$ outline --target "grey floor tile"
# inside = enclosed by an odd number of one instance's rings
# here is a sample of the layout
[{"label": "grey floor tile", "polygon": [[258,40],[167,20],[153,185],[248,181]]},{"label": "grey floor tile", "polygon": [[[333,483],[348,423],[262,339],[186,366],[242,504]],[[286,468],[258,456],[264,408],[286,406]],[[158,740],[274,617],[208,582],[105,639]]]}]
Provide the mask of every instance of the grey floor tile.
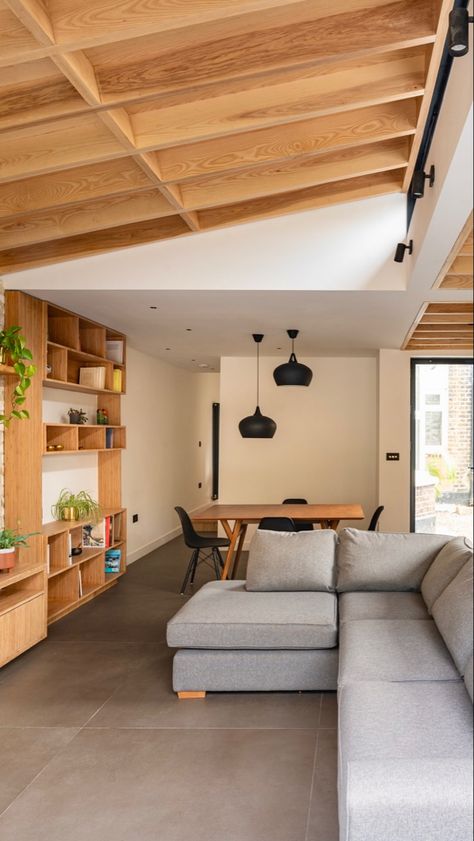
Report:
[{"label": "grey floor tile", "polygon": [[139,665],[144,654],[144,646],[118,643],[61,643],[50,641],[46,644],[30,651],[20,661],[16,661],[0,685],[0,726],[40,726],[69,727],[82,726],[89,718],[111,695],[130,670]]},{"label": "grey floor tile", "polygon": [[209,693],[204,701],[179,700],[172,690],[171,670],[173,652],[161,647],[143,657],[142,662],[114,693],[110,699],[90,721],[88,727],[140,727],[207,728],[318,729],[322,693]]},{"label": "grey floor tile", "polygon": [[321,730],[318,734],[318,741],[317,748],[307,835],[306,841],[338,841],[339,836],[337,812],[337,734],[335,730]]},{"label": "grey floor tile", "polygon": [[2,728],[0,732],[0,766],[1,770],[0,789],[0,813],[7,807],[61,749],[65,747],[78,732],[76,728]]},{"label": "grey floor tile", "polygon": [[326,729],[337,729],[338,721],[337,692],[323,692],[320,723],[320,727]]},{"label": "grey floor tile", "polygon": [[311,731],[258,731],[82,730],[63,753],[52,761],[43,772],[0,818],[0,835],[3,841],[111,841],[182,841],[188,838],[201,841],[304,841],[313,764],[316,734]]}]

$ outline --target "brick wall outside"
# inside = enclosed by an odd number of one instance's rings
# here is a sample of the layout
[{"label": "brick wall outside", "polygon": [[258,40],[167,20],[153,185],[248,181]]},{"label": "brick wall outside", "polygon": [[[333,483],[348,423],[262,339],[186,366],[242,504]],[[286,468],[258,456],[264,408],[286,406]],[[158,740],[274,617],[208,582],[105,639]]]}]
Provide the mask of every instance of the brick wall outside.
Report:
[{"label": "brick wall outside", "polygon": [[455,492],[469,491],[469,469],[472,464],[472,447],[471,412],[473,383],[472,378],[472,365],[454,365],[449,367],[449,387],[448,391],[449,409],[449,423],[448,446],[449,456],[456,468],[456,478],[450,489]]}]

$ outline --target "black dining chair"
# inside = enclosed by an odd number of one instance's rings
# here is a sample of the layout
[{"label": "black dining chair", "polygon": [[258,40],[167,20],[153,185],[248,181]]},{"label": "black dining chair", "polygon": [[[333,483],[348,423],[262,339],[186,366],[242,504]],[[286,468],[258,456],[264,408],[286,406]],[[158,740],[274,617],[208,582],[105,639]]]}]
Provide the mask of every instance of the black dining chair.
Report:
[{"label": "black dining chair", "polygon": [[377,507],[373,514],[368,527],[367,531],[376,531],[377,529],[379,519],[381,515],[384,510],[384,505]]},{"label": "black dining chair", "polygon": [[[299,532],[304,531],[313,530],[313,523],[309,521],[295,521],[295,530]],[[288,498],[283,500],[283,504],[287,504],[300,505],[308,504],[307,500],[303,498]]]},{"label": "black dining chair", "polygon": [[265,517],[260,520],[258,527],[259,530],[264,530],[286,532],[296,532],[296,524],[291,518],[285,517]]},{"label": "black dining chair", "polygon": [[230,544],[230,540],[226,538],[212,537],[206,537],[196,532],[188,514],[182,507],[177,506],[175,508],[181,523],[185,545],[193,550],[182,585],[180,592],[182,596],[187,589],[188,583],[192,585],[194,582],[195,575],[198,564],[205,562],[210,566],[209,561],[212,561],[216,579],[219,580],[224,563],[220,550],[222,548],[227,548]]}]

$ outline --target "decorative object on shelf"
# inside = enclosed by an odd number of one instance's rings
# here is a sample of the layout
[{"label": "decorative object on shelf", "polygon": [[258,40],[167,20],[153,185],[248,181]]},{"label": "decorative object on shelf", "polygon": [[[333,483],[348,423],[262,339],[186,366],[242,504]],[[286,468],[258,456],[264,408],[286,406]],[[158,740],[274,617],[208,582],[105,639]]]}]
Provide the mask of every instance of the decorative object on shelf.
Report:
[{"label": "decorative object on shelf", "polygon": [[259,405],[259,346],[265,336],[262,334],[253,334],[253,338],[257,346],[257,404],[254,414],[246,417],[240,421],[239,426],[240,435],[244,438],[273,438],[276,431],[277,426],[274,420],[262,414]]},{"label": "decorative object on shelf", "polygon": [[294,341],[297,337],[300,331],[293,329],[288,329],[287,333],[292,343],[292,351],[288,362],[280,365],[273,372],[274,379],[277,386],[309,386],[312,380],[313,374],[311,369],[302,363],[298,363],[294,350]]},{"label": "decorative object on shelf", "polygon": [[72,547],[71,552],[71,557],[73,557],[81,555],[83,550],[82,547]]},{"label": "decorative object on shelf", "polygon": [[114,431],[111,427],[106,430],[106,449],[112,449],[113,447],[113,441]]},{"label": "decorative object on shelf", "polygon": [[123,391],[122,390],[122,371],[119,369],[114,369],[113,374],[113,390],[119,392]]},{"label": "decorative object on shelf", "polygon": [[31,378],[36,372],[36,367],[32,363],[32,353],[26,346],[25,338],[21,334],[21,326],[13,326],[0,331],[0,365],[10,361],[15,372],[18,377],[18,381],[12,392],[10,410],[4,414],[0,414],[0,423],[7,428],[14,417],[19,420],[30,418],[27,410],[21,408],[26,399],[25,394],[31,383]]},{"label": "decorative object on shelf", "polygon": [[124,345],[123,340],[106,340],[106,355],[107,359],[118,364],[123,364]]},{"label": "decorative object on shelf", "polygon": [[105,574],[120,573],[121,557],[121,549],[108,549],[105,554]]},{"label": "decorative object on shelf", "polygon": [[79,384],[85,387],[101,390],[105,389],[106,368],[102,366],[98,366],[96,367],[81,367],[79,370]]},{"label": "decorative object on shelf", "polygon": [[53,517],[58,520],[90,520],[96,524],[100,519],[101,513],[99,504],[85,491],[81,491],[76,495],[67,489],[63,489],[56,503],[51,509]]},{"label": "decorative object on shelf", "polygon": [[97,424],[100,425],[107,425],[109,421],[108,415],[108,411],[105,409],[98,409],[97,412]]},{"label": "decorative object on shelf", "polygon": [[83,526],[82,535],[82,546],[86,548],[104,548],[106,544],[105,521],[103,518],[100,522],[93,524],[88,524]]},{"label": "decorative object on shelf", "polygon": [[54,444],[48,444],[46,449],[47,449],[48,452],[51,452],[55,451],[56,448]]},{"label": "decorative object on shelf", "polygon": [[15,564],[17,547],[21,546],[28,547],[27,539],[38,532],[23,535],[12,529],[5,528],[0,531],[0,573],[9,571],[14,568]]},{"label": "decorative object on shelf", "polygon": [[63,444],[57,444],[55,445],[54,446],[54,450],[57,451],[63,451],[65,448]]},{"label": "decorative object on shelf", "polygon": [[78,409],[70,408],[67,413],[69,417],[69,424],[82,425],[87,423],[88,417],[86,413],[82,409]]}]

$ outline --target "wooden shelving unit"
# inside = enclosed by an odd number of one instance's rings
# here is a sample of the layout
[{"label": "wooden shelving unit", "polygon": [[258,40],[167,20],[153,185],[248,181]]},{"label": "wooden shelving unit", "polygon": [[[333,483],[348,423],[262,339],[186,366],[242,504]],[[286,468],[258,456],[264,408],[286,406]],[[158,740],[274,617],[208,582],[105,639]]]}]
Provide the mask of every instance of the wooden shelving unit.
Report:
[{"label": "wooden shelving unit", "polygon": [[[121,506],[121,452],[126,446],[126,429],[121,423],[121,397],[126,387],[126,339],[122,334],[49,303],[44,303],[44,322],[46,326],[45,351],[46,365],[50,368],[43,382],[43,386],[99,395],[100,407],[107,410],[109,421],[107,425],[89,424],[43,423],[42,453],[44,457],[70,454],[97,453],[99,500],[103,517],[111,517],[113,524],[113,537],[111,548],[121,548],[121,571],[112,575],[105,572],[105,548],[83,548],[80,555],[69,556],[69,540],[72,547],[82,547],[82,527],[88,522],[51,522],[42,527],[49,559],[48,584],[48,623],[54,622],[117,583],[126,570],[126,512]],[[89,387],[80,383],[80,368],[99,368],[105,368],[104,388]],[[107,357],[107,341],[120,342],[123,350],[122,361],[118,363]],[[120,389],[114,388],[116,372],[120,372]],[[47,451],[48,445],[62,445],[63,449]]]},{"label": "wooden shelving unit", "polygon": [[[63,309],[20,292],[7,291],[6,295],[5,326],[20,325],[38,370],[27,393],[25,408],[30,412],[30,420],[12,423],[5,433],[5,526],[38,533],[29,540],[29,548],[20,550],[15,568],[9,573],[0,574],[0,667],[47,636],[47,626],[114,585],[126,570],[126,513],[121,504],[121,452],[126,446],[126,429],[121,423],[121,397],[126,387],[126,338],[115,331]],[[96,452],[98,468],[98,500],[104,517],[112,517],[112,547],[121,549],[120,571],[111,575],[105,572],[105,547],[84,548],[80,555],[69,556],[69,547],[82,544],[82,528],[87,522],[52,522],[42,526],[42,457],[65,454],[79,455]],[[109,423],[78,425],[43,422],[43,385],[49,388],[58,388],[100,396],[100,407],[108,412]],[[105,367],[105,389],[80,385],[80,368]],[[0,374],[5,384],[5,403],[10,399],[16,376],[12,367],[0,364]],[[117,363],[107,357],[107,341],[122,342],[123,360]],[[47,445],[61,443],[65,449],[48,451]],[[120,391],[114,377],[120,371]],[[47,375],[47,364],[52,370]]]},{"label": "wooden shelving unit", "polygon": [[[112,539],[110,548],[120,548],[122,553],[120,572],[111,574],[105,572],[105,548],[86,548],[82,548],[82,531],[89,521],[53,522],[43,526],[43,532],[47,545],[47,554],[49,558],[48,579],[48,624],[56,621],[115,584],[126,571],[126,511],[122,508],[104,508],[102,513],[105,518],[110,517],[112,522]],[[81,555],[69,555],[69,546],[82,549]]]}]

